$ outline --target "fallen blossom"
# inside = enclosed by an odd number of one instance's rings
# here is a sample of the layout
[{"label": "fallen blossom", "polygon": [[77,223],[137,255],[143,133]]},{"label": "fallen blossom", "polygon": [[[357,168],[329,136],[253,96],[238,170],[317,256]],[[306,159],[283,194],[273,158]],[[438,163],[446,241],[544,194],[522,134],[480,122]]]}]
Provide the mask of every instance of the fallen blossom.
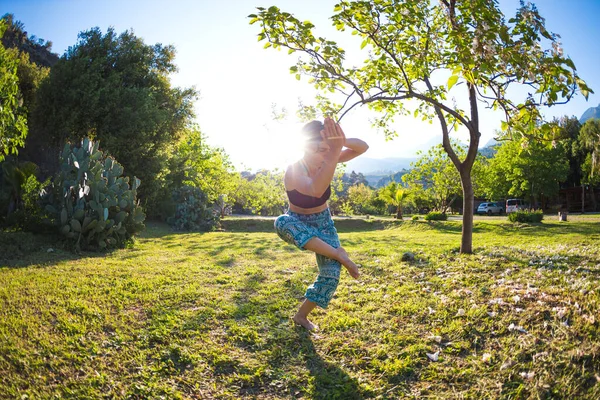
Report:
[{"label": "fallen blossom", "polygon": [[431,335],[433,336],[429,336],[429,340],[430,339],[434,341],[439,344],[442,342],[442,337],[437,335]]},{"label": "fallen blossom", "polygon": [[535,372],[534,371],[530,371],[528,372],[521,372],[520,375],[522,377],[529,380],[533,378],[535,376]]},{"label": "fallen blossom", "polygon": [[438,361],[439,357],[439,351],[438,351],[434,353],[426,353],[427,357],[432,361]]}]

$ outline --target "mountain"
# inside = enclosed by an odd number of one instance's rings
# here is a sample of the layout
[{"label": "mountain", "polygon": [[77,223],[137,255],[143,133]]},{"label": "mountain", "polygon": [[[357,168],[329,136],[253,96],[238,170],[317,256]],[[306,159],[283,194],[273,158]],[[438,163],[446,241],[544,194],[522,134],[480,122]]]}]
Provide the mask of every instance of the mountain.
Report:
[{"label": "mountain", "polygon": [[365,175],[377,175],[384,176],[392,174],[403,169],[410,169],[410,163],[416,161],[418,158],[388,158],[378,159],[363,157],[359,157],[346,163],[346,171],[349,172],[353,171],[362,173]]},{"label": "mountain", "polygon": [[495,140],[496,139],[492,137],[484,146],[480,146],[480,149],[494,146],[499,144],[499,142]]},{"label": "mountain", "polygon": [[586,110],[581,117],[579,121],[582,124],[586,122],[587,120],[595,118],[599,118],[600,120],[600,105],[599,103],[598,107],[592,107]]}]

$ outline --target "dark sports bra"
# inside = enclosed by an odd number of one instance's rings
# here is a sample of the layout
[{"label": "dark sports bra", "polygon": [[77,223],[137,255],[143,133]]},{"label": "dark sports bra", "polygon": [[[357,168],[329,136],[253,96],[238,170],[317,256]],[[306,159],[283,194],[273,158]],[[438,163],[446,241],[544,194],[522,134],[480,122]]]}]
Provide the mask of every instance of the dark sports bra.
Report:
[{"label": "dark sports bra", "polygon": [[321,197],[314,197],[307,195],[301,193],[296,190],[286,191],[289,199],[290,203],[296,206],[307,209],[317,207],[325,204],[330,197],[331,193],[331,187],[330,184]]}]

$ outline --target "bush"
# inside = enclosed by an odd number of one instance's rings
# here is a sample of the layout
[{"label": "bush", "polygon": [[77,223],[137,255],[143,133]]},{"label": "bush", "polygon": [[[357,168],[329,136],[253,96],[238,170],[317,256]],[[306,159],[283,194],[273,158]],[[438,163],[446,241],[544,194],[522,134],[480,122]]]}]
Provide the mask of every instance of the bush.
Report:
[{"label": "bush", "polygon": [[542,221],[543,217],[543,213],[540,209],[535,211],[519,211],[508,214],[508,218],[510,222],[531,223],[538,223]]},{"label": "bush", "polygon": [[412,221],[415,221],[419,220],[419,216],[417,215],[413,215],[411,218]]},{"label": "bush", "polygon": [[167,222],[177,230],[184,231],[210,231],[215,229],[219,223],[219,219],[218,214],[212,206],[208,203],[208,199],[206,195],[200,188],[189,186],[183,186],[182,188],[176,189],[173,193],[173,200],[176,205],[176,211],[174,216],[168,218]]},{"label": "bush", "polygon": [[424,218],[427,221],[446,221],[447,219],[447,214],[433,211],[426,214]]},{"label": "bush", "polygon": [[15,211],[9,214],[6,219],[6,225],[13,227],[20,228],[26,231],[41,233],[51,233],[53,229],[47,218],[46,213],[41,205],[41,195],[44,189],[50,185],[50,178],[43,182],[38,181],[35,175],[31,175],[26,180],[21,187],[20,202],[19,208]]},{"label": "bush", "polygon": [[361,214],[370,215],[381,215],[383,214],[382,210],[370,204],[366,204],[361,207]]},{"label": "bush", "polygon": [[94,250],[115,247],[123,247],[132,240],[134,235],[144,229],[145,214],[136,203],[136,191],[140,184],[140,180],[134,177],[130,188],[129,177],[121,177],[125,169],[113,158],[105,155],[98,148],[98,144],[85,138],[78,147],[66,144],[60,156],[60,171],[55,177],[45,197],[46,209],[60,232],[77,251],[84,249]]}]

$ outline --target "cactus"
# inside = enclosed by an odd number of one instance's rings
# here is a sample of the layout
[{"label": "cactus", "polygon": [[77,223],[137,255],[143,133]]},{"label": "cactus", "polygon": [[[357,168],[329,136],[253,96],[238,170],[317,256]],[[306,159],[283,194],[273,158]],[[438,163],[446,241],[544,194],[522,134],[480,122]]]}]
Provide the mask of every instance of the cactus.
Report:
[{"label": "cactus", "polygon": [[55,217],[59,231],[68,241],[73,242],[76,250],[87,249],[101,249],[121,247],[144,228],[145,213],[136,203],[136,191],[141,181],[135,177],[130,188],[129,178],[121,176],[125,170],[113,157],[104,155],[99,149],[98,143],[86,138],[77,146],[66,144],[60,156],[60,170],[54,178],[51,189],[46,198],[46,211]]},{"label": "cactus", "polygon": [[208,199],[206,195],[200,188],[188,186],[183,186],[172,193],[173,200],[176,205],[176,212],[174,216],[168,218],[167,222],[173,226],[176,230],[191,231],[208,231],[213,230],[218,226],[219,222],[218,217],[213,209],[208,203]]}]

